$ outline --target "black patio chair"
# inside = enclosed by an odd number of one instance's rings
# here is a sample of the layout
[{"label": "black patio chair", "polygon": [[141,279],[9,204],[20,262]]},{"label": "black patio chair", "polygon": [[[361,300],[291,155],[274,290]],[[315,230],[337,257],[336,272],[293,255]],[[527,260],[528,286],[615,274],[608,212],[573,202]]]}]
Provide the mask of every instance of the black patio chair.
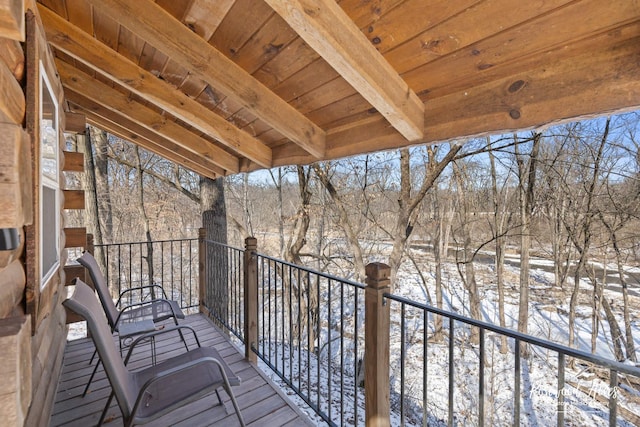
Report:
[{"label": "black patio chair", "polygon": [[[97,262],[91,253],[85,251],[77,260],[80,264],[88,270],[109,324],[113,333],[118,332],[121,356],[123,340],[154,331],[155,327],[154,323],[172,319],[177,326],[178,320],[186,318],[177,301],[168,300],[162,287],[155,284],[130,288],[120,293],[117,303],[114,303],[108,288],[107,283]],[[155,289],[160,288],[163,298],[159,298],[141,301],[119,308],[123,299],[128,293],[138,291],[142,293],[145,289]],[[100,364],[98,360],[83,393],[84,397],[87,393]],[[188,346],[180,330],[180,335],[187,350]],[[97,350],[93,354],[89,363],[92,364],[96,354]],[[152,351],[152,360],[155,353]]]},{"label": "black patio chair", "polygon": [[195,331],[187,326],[178,326],[156,331],[146,335],[155,336],[171,332],[178,328],[191,330],[195,336],[198,347],[172,358],[138,371],[130,371],[126,366],[135,346],[146,337],[142,336],[133,341],[124,362],[119,355],[112,337],[104,314],[91,288],[79,279],[75,279],[75,289],[72,296],[64,301],[63,305],[83,318],[86,322],[112,388],[112,392],[101,415],[98,426],[102,425],[114,395],[121,410],[125,427],[147,423],[177,408],[215,391],[221,405],[223,403],[217,390],[222,387],[229,396],[241,425],[246,426],[231,387],[240,384],[240,378],[234,374],[215,349],[208,347],[201,347]]}]

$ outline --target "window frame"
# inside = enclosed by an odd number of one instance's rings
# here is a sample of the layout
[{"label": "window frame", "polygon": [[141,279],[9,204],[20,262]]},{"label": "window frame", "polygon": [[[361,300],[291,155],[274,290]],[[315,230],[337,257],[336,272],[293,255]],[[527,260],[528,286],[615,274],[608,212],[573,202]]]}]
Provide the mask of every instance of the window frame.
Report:
[{"label": "window frame", "polygon": [[[38,241],[39,245],[40,271],[40,290],[44,289],[59,269],[61,257],[60,242],[60,166],[59,145],[60,141],[59,118],[59,106],[51,84],[42,61],[40,61],[39,114],[38,120],[39,130],[39,152],[38,156],[39,172],[39,219],[40,229]],[[54,190],[54,205],[53,220],[54,234],[55,260],[46,272],[45,260],[44,229],[44,195],[45,189]],[[55,137],[53,153],[53,161],[55,168],[52,175],[46,174],[43,167],[45,142],[44,135],[44,102],[45,90],[47,91],[53,108],[53,114],[52,127],[55,131]]]}]

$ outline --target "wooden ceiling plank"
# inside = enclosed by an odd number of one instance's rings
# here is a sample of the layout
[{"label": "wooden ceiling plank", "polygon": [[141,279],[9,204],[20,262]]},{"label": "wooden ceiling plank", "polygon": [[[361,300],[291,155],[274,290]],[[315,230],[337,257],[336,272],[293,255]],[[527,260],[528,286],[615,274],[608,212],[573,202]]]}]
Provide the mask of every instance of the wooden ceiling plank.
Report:
[{"label": "wooden ceiling plank", "polygon": [[116,18],[121,24],[189,69],[189,71],[222,90],[228,96],[234,97],[245,107],[317,158],[322,158],[324,154],[325,132],[259,82],[228,58],[180,22],[176,20],[151,0],[140,0],[133,2],[126,0],[88,0],[93,6]]},{"label": "wooden ceiling plank", "polygon": [[[561,122],[618,113],[640,108],[640,81],[637,77],[640,37],[623,40],[607,49],[586,50],[582,55],[561,60],[541,63],[517,74],[501,78],[470,89],[464,89],[446,96],[435,98],[426,103],[425,115],[430,119],[424,142],[433,143],[452,139],[508,132],[556,124]],[[406,141],[386,128],[384,119],[380,118],[373,122],[365,120],[342,128],[328,131],[327,144],[327,158],[331,159],[406,146]],[[279,151],[274,148],[275,165],[280,164]]]},{"label": "wooden ceiling plank", "polygon": [[274,12],[263,1],[249,0],[236,0],[225,18],[221,23],[209,41],[210,44],[227,57],[235,59],[235,56],[243,47],[259,28],[261,28],[267,20]]},{"label": "wooden ceiling plank", "polygon": [[[528,56],[540,56],[555,49],[567,49],[580,40],[595,36],[599,32],[607,32],[613,28],[617,28],[627,22],[637,20],[640,14],[640,4],[626,0],[613,0],[606,2],[595,0],[584,0],[554,10],[475,43],[432,62],[427,63],[403,75],[418,93],[427,90],[431,91],[448,86],[455,90],[463,86],[471,87],[482,82],[482,75],[511,62],[516,62]],[[554,28],[554,31],[541,31],[542,28]]]},{"label": "wooden ceiling plank", "polygon": [[[514,7],[512,0],[491,0],[477,3],[461,13],[447,19],[444,15],[440,17],[442,22],[429,28],[410,40],[394,46],[388,45],[389,49],[384,52],[385,57],[401,75],[426,63],[436,60],[494,34],[497,28],[505,30],[528,20],[557,8],[572,0],[533,0],[521,3]],[[491,16],[491,25],[478,25],[478,16]],[[392,31],[383,29],[387,25],[383,22],[378,25],[381,31]],[[440,15],[442,10],[435,10],[436,14]]]},{"label": "wooden ceiling plank", "polygon": [[424,104],[369,41],[355,24],[334,0],[265,0],[269,5],[289,23],[295,31],[372,105],[409,141],[420,140],[424,132]]},{"label": "wooden ceiling plank", "polygon": [[67,9],[69,21],[74,25],[86,32],[90,34],[94,34],[93,27],[93,23],[91,7],[85,0],[66,0]]},{"label": "wooden ceiling plank", "polygon": [[78,111],[85,115],[88,123],[92,124],[115,135],[140,146],[205,176],[213,177],[224,175],[224,170],[205,159],[194,157],[191,152],[135,123],[116,112],[111,111],[91,100],[68,89],[65,96],[74,106],[74,110]]},{"label": "wooden ceiling plank", "polygon": [[209,110],[203,105],[144,70],[48,10],[43,7],[41,14],[45,27],[48,40],[53,46],[105,75],[139,96],[144,98],[174,116],[188,123],[204,133],[218,140],[235,151],[264,167],[270,167],[272,161],[270,149],[256,138],[237,128],[231,123]]},{"label": "wooden ceiling plank", "polygon": [[261,27],[233,57],[234,62],[251,74],[255,72],[267,62],[275,57],[295,39],[297,35],[291,28],[281,17],[274,13],[268,21]]},{"label": "wooden ceiling plank", "polygon": [[[433,0],[426,4],[424,0],[408,0],[399,7],[389,11],[370,25],[365,34],[378,50],[383,53],[394,47],[399,45],[421,33],[427,28],[431,28],[469,8],[479,3],[492,3],[481,0]],[[489,27],[493,31],[500,27],[491,21],[491,25],[474,25],[474,27]],[[506,9],[502,9],[500,15],[507,15]],[[512,6],[510,9],[519,9]],[[537,0],[531,0],[532,4]],[[467,30],[463,27],[462,31]]]},{"label": "wooden ceiling plank", "polygon": [[205,40],[209,40],[212,36],[236,0],[219,0],[215,1],[203,0],[194,0],[185,14],[182,21],[191,28]]},{"label": "wooden ceiling plank", "polygon": [[132,120],[152,131],[188,149],[196,155],[207,158],[229,172],[235,173],[239,172],[239,162],[238,158],[190,132],[174,122],[130,99],[125,95],[103,84],[74,68],[68,64],[57,60],[56,65],[63,84],[67,88],[88,98],[94,99],[102,105],[114,111],[118,111],[127,116]]}]

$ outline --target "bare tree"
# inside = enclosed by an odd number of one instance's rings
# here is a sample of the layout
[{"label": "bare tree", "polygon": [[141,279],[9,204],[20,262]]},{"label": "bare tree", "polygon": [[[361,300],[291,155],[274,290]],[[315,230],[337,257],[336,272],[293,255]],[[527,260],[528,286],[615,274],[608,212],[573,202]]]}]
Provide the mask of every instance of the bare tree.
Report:
[{"label": "bare tree", "polygon": [[[539,132],[532,137],[531,150],[526,161],[524,155],[520,153],[520,144],[516,143],[513,147],[518,168],[518,175],[519,183],[518,187],[519,209],[521,225],[520,264],[520,290],[518,320],[518,331],[524,333],[528,333],[529,303],[529,269],[531,238],[531,224],[533,212],[534,192],[536,177],[536,171],[540,142],[542,135]],[[528,355],[524,347],[522,348],[523,356]],[[517,142],[518,137],[515,134],[513,139]]]},{"label": "bare tree", "polygon": [[[457,262],[456,263],[460,277],[469,296],[469,309],[471,316],[476,319],[480,319],[481,313],[481,306],[479,292],[475,274],[474,259],[474,251],[472,247],[472,239],[470,231],[470,215],[469,199],[465,196],[468,192],[464,185],[464,182],[469,182],[470,178],[468,174],[463,177],[463,173],[461,169],[460,160],[453,161],[453,173],[456,184],[457,209],[459,220],[459,230],[463,243],[462,260],[458,259],[459,250],[456,253]],[[479,338],[479,332],[476,328],[472,328],[470,339],[472,343],[477,343]]]},{"label": "bare tree", "polygon": [[609,132],[610,119],[607,119],[603,133],[592,160],[589,166],[592,170],[591,176],[585,182],[584,208],[581,214],[583,216],[578,227],[568,229],[571,240],[579,255],[578,262],[575,268],[574,277],[574,285],[570,299],[569,318],[569,346],[575,346],[575,325],[576,311],[580,289],[580,281],[583,274],[587,262],[593,234],[592,225],[594,217],[597,213],[593,208],[604,149]]},{"label": "bare tree", "polygon": [[[505,184],[501,190],[499,187],[496,166],[495,154],[493,150],[489,150],[490,170],[491,174],[492,202],[493,210],[492,237],[495,241],[495,258],[496,282],[498,298],[499,323],[502,328],[506,327],[505,315],[504,274],[504,267],[506,247],[506,234],[508,218],[508,214],[506,210],[506,184],[508,177],[505,180]],[[506,336],[502,335],[501,340],[500,353],[505,354],[508,350]],[[490,137],[487,137],[487,145],[491,145]]]},{"label": "bare tree", "polygon": [[[227,219],[224,188],[224,178],[211,179],[202,177],[200,182],[202,219],[203,227],[206,231],[206,239],[225,245],[227,245]],[[208,263],[206,271],[207,282],[206,303],[212,312],[216,313],[223,319],[227,319],[228,307],[228,254],[226,247],[214,244],[207,244],[207,258],[212,261]]]}]

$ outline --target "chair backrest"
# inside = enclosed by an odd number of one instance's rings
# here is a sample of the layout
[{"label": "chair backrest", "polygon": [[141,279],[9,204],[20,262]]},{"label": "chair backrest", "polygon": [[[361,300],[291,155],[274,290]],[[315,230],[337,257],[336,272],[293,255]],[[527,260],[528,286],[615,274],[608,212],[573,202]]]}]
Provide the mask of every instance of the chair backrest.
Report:
[{"label": "chair backrest", "polygon": [[97,262],[90,252],[85,251],[82,256],[77,259],[78,262],[88,270],[106,315],[109,324],[114,331],[116,328],[116,322],[118,318],[119,312],[114,303],[109,291],[107,283]]},{"label": "chair backrest", "polygon": [[112,388],[124,416],[128,417],[131,413],[137,396],[137,390],[133,376],[127,369],[117,349],[103,311],[93,291],[87,284],[76,278],[74,294],[64,301],[63,305],[83,318],[86,322]]}]

